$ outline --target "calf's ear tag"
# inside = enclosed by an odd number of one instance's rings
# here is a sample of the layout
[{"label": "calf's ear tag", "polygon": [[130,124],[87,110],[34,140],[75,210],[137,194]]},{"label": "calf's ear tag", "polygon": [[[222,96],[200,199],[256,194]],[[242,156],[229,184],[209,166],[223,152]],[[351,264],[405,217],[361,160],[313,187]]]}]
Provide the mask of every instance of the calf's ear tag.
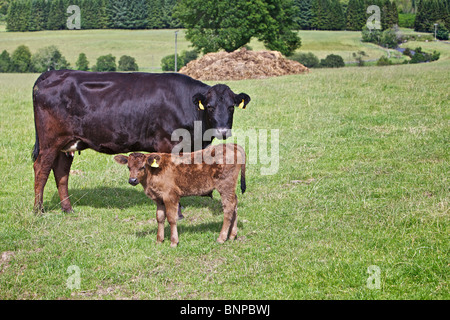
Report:
[{"label": "calf's ear tag", "polygon": [[160,167],[159,166],[156,161],[156,159],[153,159],[153,161],[151,165],[151,167],[156,168]]},{"label": "calf's ear tag", "polygon": [[199,108],[200,110],[204,110],[204,107],[201,101],[199,99]]},{"label": "calf's ear tag", "polygon": [[244,99],[242,99],[242,101],[239,105],[238,107],[241,109],[244,109],[244,102],[245,104]]}]

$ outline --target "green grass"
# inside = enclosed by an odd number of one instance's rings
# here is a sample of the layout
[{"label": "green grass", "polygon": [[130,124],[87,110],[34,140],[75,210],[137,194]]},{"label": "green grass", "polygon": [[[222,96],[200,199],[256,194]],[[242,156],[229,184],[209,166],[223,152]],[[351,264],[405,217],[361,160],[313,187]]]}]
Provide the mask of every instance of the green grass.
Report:
[{"label": "green grass", "polygon": [[[161,71],[161,60],[164,56],[175,53],[175,39],[174,30],[74,30],[30,32],[7,32],[0,27],[0,51],[6,50],[11,54],[19,45],[26,44],[30,49],[32,53],[45,46],[54,45],[58,47],[73,68],[80,52],[85,52],[92,68],[98,57],[111,53],[116,57],[116,63],[122,55],[131,55],[136,59],[141,71],[150,72]],[[370,43],[360,43],[361,33],[340,31],[331,32],[317,31],[300,31],[299,35],[302,40],[302,45],[298,52],[312,52],[321,59],[332,53],[341,55],[345,61],[355,61],[352,54],[361,50],[365,51],[367,55],[364,59],[369,60],[377,59],[386,54],[386,50]],[[190,44],[185,38],[185,30],[179,30],[177,49],[179,54],[184,50],[191,50]],[[255,50],[265,50],[262,43],[254,39],[249,45]],[[396,50],[390,50],[393,54]]]},{"label": "green grass", "polygon": [[[238,240],[220,245],[215,242],[221,227],[222,216],[218,193],[214,193],[214,199],[193,197],[182,199],[185,218],[179,224],[180,246],[171,250],[166,226],[166,242],[156,246],[155,205],[143,194],[141,185],[134,188],[127,184],[127,170],[114,162],[111,156],[88,151],[75,156],[69,190],[75,214],[61,214],[53,176],[49,179],[45,193],[45,215],[38,217],[32,213],[33,196],[33,170],[30,156],[34,140],[31,88],[38,74],[0,74],[0,181],[0,254],[8,251],[0,269],[0,299],[388,299],[449,299],[448,277],[449,273],[449,139],[450,135],[449,90],[450,45],[442,43],[420,43],[425,51],[435,49],[442,53],[439,61],[427,64],[363,68],[319,69],[303,75],[265,79],[226,82],[235,92],[247,92],[253,99],[246,110],[236,110],[234,129],[280,129],[280,168],[276,175],[260,175],[261,164],[247,165],[247,193],[239,195]],[[367,268],[373,264],[380,268],[381,289],[369,289]],[[70,290],[66,284],[71,274],[66,271],[73,264],[81,270],[81,288]],[[34,39],[36,34],[22,34]]]}]

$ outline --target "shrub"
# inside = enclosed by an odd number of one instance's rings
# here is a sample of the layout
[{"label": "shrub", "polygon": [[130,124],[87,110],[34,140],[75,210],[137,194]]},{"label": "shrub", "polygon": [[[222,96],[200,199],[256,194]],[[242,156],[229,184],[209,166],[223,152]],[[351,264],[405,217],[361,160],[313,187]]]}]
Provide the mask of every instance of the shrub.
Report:
[{"label": "shrub", "polygon": [[386,56],[382,56],[377,62],[377,66],[385,66],[392,65],[392,61],[388,58]]},{"label": "shrub", "polygon": [[394,30],[390,29],[383,31],[382,35],[381,36],[380,42],[379,44],[384,47],[389,48],[396,48],[398,44],[397,40],[397,36]]},{"label": "shrub", "polygon": [[61,53],[56,46],[52,45],[52,46],[45,47],[40,49],[33,55],[31,60],[32,68],[34,72],[43,72],[51,70],[65,69],[69,67],[69,63],[67,61]]},{"label": "shrub", "polygon": [[89,69],[89,63],[88,61],[85,53],[80,53],[78,59],[75,64],[78,71],[79,70],[84,71],[88,71]]},{"label": "shrub", "polygon": [[21,45],[12,53],[11,58],[11,67],[10,71],[13,72],[17,72],[22,73],[27,72],[31,72],[31,55],[32,57],[30,50],[27,46],[23,45]]},{"label": "shrub", "polygon": [[[174,71],[175,69],[175,54],[171,54],[173,55],[169,55],[162,58],[161,63],[162,71]],[[181,56],[177,55],[177,70],[175,71],[179,71],[181,68],[180,57]]]},{"label": "shrub", "polygon": [[94,71],[102,72],[111,71],[116,71],[117,67],[116,66],[116,58],[110,54],[98,57],[96,65],[91,69]]},{"label": "shrub", "polygon": [[11,71],[11,58],[9,53],[5,50],[0,54],[0,72],[4,73],[7,72]]},{"label": "shrub", "polygon": [[[183,51],[181,55],[177,55],[177,71],[178,71],[189,62],[198,58],[198,53],[195,49],[191,51]],[[175,54],[170,55],[166,56],[161,60],[161,66],[163,71],[174,71],[175,69]]]},{"label": "shrub", "polygon": [[183,51],[181,55],[181,59],[183,60],[183,66],[187,64],[191,61],[196,60],[198,57],[198,53],[196,50],[193,50],[189,51]]},{"label": "shrub", "polygon": [[436,34],[436,38],[440,40],[449,40],[449,32],[447,28],[442,24],[439,24]]},{"label": "shrub", "polygon": [[368,55],[364,52],[366,51],[357,51],[359,52],[355,53],[352,54],[356,61],[357,61],[357,65],[360,67],[364,66],[365,62],[364,64],[363,56],[364,57]]},{"label": "shrub", "polygon": [[289,59],[296,61],[300,63],[309,68],[319,67],[319,59],[313,53],[309,52],[307,53],[297,53],[291,56]]},{"label": "shrub", "polygon": [[136,62],[135,58],[134,58],[130,56],[124,55],[120,57],[118,65],[118,70],[121,71],[137,71],[140,69],[139,68]]},{"label": "shrub", "polygon": [[321,59],[320,63],[320,67],[325,68],[335,68],[344,67],[345,65],[343,58],[341,56],[333,54],[329,54],[325,59]]}]

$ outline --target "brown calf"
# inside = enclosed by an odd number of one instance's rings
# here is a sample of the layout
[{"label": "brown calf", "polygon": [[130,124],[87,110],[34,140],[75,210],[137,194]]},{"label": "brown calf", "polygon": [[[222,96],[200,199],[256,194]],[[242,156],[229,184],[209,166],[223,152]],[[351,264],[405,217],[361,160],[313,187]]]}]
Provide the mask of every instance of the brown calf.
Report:
[{"label": "brown calf", "polygon": [[224,222],[217,242],[224,243],[229,235],[230,240],[237,236],[237,197],[235,192],[239,171],[241,171],[241,192],[245,193],[245,152],[241,146],[234,144],[220,144],[180,156],[168,153],[153,153],[149,154],[133,153],[128,156],[120,155],[115,156],[114,160],[120,164],[127,164],[130,171],[129,184],[136,185],[141,183],[147,196],[153,199],[157,205],[156,217],[158,222],[157,240],[158,244],[164,240],[164,224],[166,216],[170,225],[171,233],[171,246],[175,247],[178,243],[177,221],[178,211],[178,204],[181,197],[206,195],[216,189],[221,196],[224,213]]}]

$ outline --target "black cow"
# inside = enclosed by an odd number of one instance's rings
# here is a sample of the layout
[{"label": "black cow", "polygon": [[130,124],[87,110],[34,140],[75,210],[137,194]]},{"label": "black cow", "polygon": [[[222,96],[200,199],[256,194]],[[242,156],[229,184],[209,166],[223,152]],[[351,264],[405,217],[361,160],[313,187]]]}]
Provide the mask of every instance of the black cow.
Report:
[{"label": "black cow", "polygon": [[[235,105],[244,108],[250,102],[250,98],[246,93],[234,94],[227,85],[219,84],[211,86],[181,74],[117,73],[112,72],[100,73],[65,70],[44,72],[37,80],[33,89],[33,98],[36,133],[36,141],[33,153],[35,180],[35,211],[42,211],[44,188],[51,170],[53,170],[63,212],[72,212],[68,191],[68,178],[75,151],[79,151],[89,148],[103,153],[112,154],[140,151],[169,153],[179,141],[171,141],[172,132],[176,129],[182,128],[189,131],[193,141],[194,121],[201,121],[203,134],[207,129],[215,129],[215,137],[222,139],[228,137],[232,124]],[[204,148],[211,143],[212,138],[208,141],[203,141],[199,148]],[[191,143],[192,151],[199,144]]]}]

